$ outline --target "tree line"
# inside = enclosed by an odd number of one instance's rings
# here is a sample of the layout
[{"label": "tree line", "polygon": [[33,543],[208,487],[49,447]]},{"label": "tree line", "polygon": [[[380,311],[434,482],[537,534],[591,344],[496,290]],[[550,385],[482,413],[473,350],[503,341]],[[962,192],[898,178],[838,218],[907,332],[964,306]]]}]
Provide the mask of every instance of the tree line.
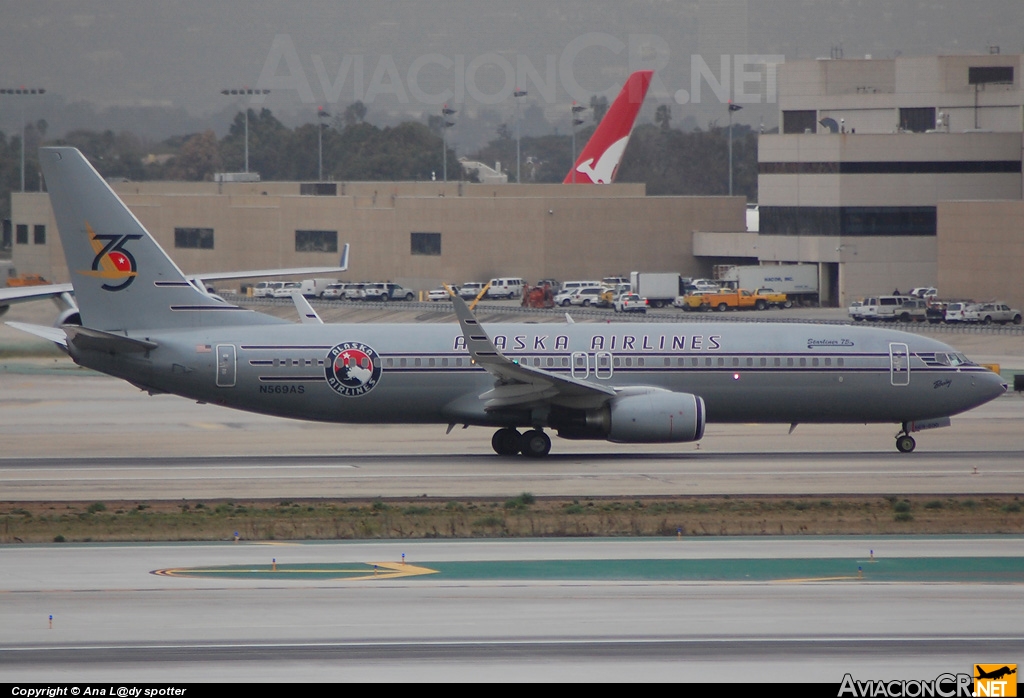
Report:
[{"label": "tree line", "polygon": [[[40,120],[25,129],[25,190],[39,191],[41,183],[37,149],[41,145],[67,145],[79,148],[103,176],[137,181],[154,180],[209,181],[218,172],[242,172],[245,167],[245,136],[248,117],[249,170],[265,180],[314,181],[319,177],[319,139],[322,143],[324,179],[342,181],[388,181],[441,179],[444,160],[442,141],[443,120],[438,116],[381,127],[366,122],[366,106],[356,101],[325,123],[324,119],[289,129],[266,108],[237,113],[226,136],[218,139],[212,130],[170,138],[158,143],[148,142],[130,132],[74,130],[59,138],[48,138],[46,121]],[[648,195],[719,195],[728,193],[728,130],[715,124],[689,130],[672,127],[669,107],[658,107],[654,122],[636,127],[618,174],[618,182],[645,182]],[[523,182],[561,183],[573,163],[572,134],[556,134],[520,138],[521,174]],[[733,126],[734,192],[755,202],[757,194],[757,134],[746,125]],[[10,218],[10,192],[21,190],[21,134],[9,135],[0,132],[0,218]],[[500,123],[491,141],[467,157],[491,166],[498,161],[513,183],[516,173],[516,145],[514,124]],[[475,181],[474,172],[463,172],[450,142],[447,149],[448,179]],[[594,123],[578,128],[575,140],[577,156],[595,129]],[[591,104],[593,115],[602,114],[608,105],[597,100]]]}]

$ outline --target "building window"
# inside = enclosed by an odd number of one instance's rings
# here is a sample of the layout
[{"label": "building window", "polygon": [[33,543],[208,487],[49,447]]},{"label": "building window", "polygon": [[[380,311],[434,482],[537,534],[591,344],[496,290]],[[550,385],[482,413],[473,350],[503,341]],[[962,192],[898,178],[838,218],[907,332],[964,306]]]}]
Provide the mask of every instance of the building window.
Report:
[{"label": "building window", "polygon": [[214,228],[184,228],[176,227],[174,230],[176,248],[207,249],[214,249]]},{"label": "building window", "polygon": [[885,236],[900,235],[933,236],[937,234],[937,222],[936,207],[782,207],[760,206],[760,234],[776,235],[839,236],[843,235],[866,236]]},{"label": "building window", "polygon": [[337,231],[321,230],[295,230],[295,252],[319,252],[336,253],[338,249]]},{"label": "building window", "polygon": [[816,129],[817,119],[815,110],[793,110],[787,111],[783,110],[783,134],[790,134],[815,133]]},{"label": "building window", "polygon": [[41,224],[35,224],[33,227],[33,243],[39,245],[46,245],[46,226]]},{"label": "building window", "polygon": [[16,244],[28,244],[28,224],[16,224]]},{"label": "building window", "polygon": [[337,196],[337,183],[333,182],[309,182],[307,183],[300,183],[300,195],[309,196]]},{"label": "building window", "polygon": [[972,85],[995,84],[1013,84],[1014,78],[1014,71],[1013,66],[984,66],[982,67],[969,67],[968,83]]},{"label": "building window", "polygon": [[934,107],[924,107],[922,108],[900,108],[900,128],[905,131],[909,132],[922,133],[930,130],[934,130],[936,125],[936,111]]},{"label": "building window", "polygon": [[441,256],[441,233],[421,232],[411,232],[411,254],[416,255]]}]

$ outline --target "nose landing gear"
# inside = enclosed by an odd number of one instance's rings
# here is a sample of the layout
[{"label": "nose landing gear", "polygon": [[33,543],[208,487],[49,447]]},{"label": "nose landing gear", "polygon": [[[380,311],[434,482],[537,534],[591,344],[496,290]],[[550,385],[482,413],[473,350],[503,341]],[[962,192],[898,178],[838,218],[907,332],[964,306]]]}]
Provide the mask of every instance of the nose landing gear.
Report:
[{"label": "nose landing gear", "polygon": [[904,422],[902,426],[902,431],[896,435],[896,447],[899,452],[904,453],[910,453],[915,449],[916,445],[915,439],[909,435],[908,423]]}]

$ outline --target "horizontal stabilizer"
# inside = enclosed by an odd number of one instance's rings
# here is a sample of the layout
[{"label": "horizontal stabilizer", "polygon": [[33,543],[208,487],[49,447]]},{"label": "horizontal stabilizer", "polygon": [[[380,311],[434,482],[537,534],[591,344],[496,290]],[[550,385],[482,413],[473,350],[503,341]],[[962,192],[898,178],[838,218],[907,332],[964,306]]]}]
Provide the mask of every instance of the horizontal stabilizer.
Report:
[{"label": "horizontal stabilizer", "polygon": [[323,274],[333,274],[347,271],[349,254],[349,244],[345,243],[338,266],[314,267],[305,267],[218,272],[205,273],[193,275],[189,279],[199,283],[200,287],[205,287],[205,282],[212,281],[255,278],[266,278],[302,275],[311,276]]},{"label": "horizontal stabilizer", "polygon": [[58,298],[73,291],[71,283],[57,284],[7,288],[0,288],[0,305],[5,306],[9,304],[52,298]]},{"label": "horizontal stabilizer", "polygon": [[27,323],[12,321],[8,321],[7,325],[18,330],[28,333],[54,343],[61,347],[67,348],[67,335],[63,329],[50,326],[43,326]]},{"label": "horizontal stabilizer", "polygon": [[158,344],[150,341],[131,338],[125,336],[83,327],[67,325],[63,329],[74,346],[81,350],[99,351],[113,354],[128,353],[144,353],[157,348]]}]

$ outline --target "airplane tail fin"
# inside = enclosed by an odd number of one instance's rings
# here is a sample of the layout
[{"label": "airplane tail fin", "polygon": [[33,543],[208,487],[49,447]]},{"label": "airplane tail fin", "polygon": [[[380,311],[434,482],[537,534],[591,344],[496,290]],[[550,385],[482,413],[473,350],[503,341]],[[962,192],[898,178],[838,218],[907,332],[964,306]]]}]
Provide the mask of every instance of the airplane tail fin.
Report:
[{"label": "airplane tail fin", "polygon": [[633,128],[637,115],[648,90],[653,74],[651,69],[632,73],[562,183],[596,183],[603,184],[613,182]]},{"label": "airplane tail fin", "polygon": [[79,151],[69,147],[40,148],[40,160],[83,324],[94,329],[116,332],[130,330],[275,323],[280,320],[231,305],[209,295],[189,281],[144,227]]}]

